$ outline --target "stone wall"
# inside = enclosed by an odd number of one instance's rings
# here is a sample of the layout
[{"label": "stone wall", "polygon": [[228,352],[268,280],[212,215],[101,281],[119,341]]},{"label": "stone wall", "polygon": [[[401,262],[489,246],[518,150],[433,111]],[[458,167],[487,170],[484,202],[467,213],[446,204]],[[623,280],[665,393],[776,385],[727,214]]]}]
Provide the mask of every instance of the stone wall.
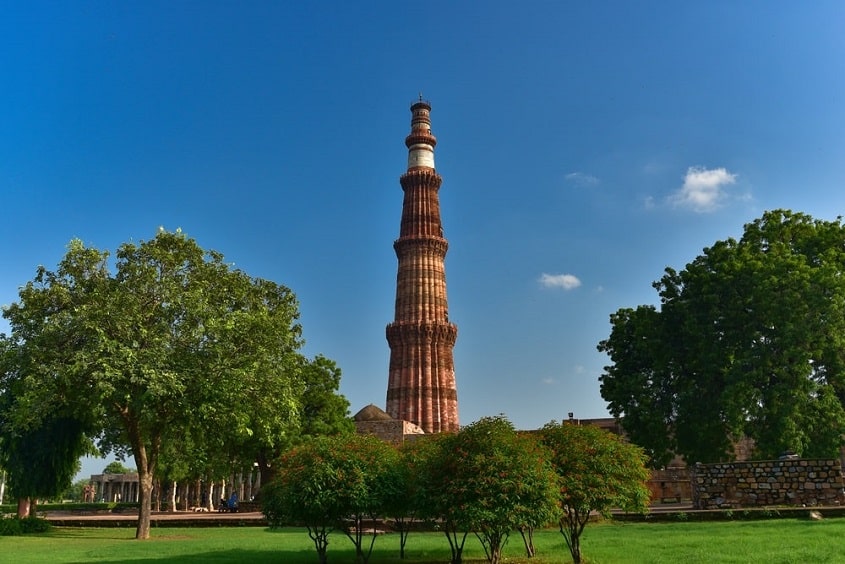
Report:
[{"label": "stone wall", "polygon": [[386,442],[396,445],[400,445],[404,442],[417,436],[424,435],[423,431],[416,425],[410,422],[390,419],[392,420],[355,421],[356,431],[359,434],[368,434],[373,435]]},{"label": "stone wall", "polygon": [[679,503],[685,500],[690,500],[692,495],[691,492],[689,470],[687,467],[669,467],[661,470],[652,470],[650,478],[647,483],[650,493],[651,503]]},{"label": "stone wall", "polygon": [[843,501],[843,483],[842,468],[838,459],[786,459],[784,460],[758,461],[706,464],[697,464],[691,468],[691,481],[693,506],[697,509],[706,509],[785,505],[809,506],[824,505],[837,505]]}]

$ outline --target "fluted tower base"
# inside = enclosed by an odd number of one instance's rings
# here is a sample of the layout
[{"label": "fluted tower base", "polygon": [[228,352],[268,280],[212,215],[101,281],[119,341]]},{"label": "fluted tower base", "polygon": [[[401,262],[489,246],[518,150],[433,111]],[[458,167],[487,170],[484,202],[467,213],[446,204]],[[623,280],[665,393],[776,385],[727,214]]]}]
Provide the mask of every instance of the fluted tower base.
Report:
[{"label": "fluted tower base", "polygon": [[457,394],[454,370],[453,349],[457,335],[457,326],[451,323],[419,324],[391,323],[387,328],[387,338],[391,351],[386,412],[395,419],[410,421],[418,425],[427,433],[450,432],[459,430]]}]

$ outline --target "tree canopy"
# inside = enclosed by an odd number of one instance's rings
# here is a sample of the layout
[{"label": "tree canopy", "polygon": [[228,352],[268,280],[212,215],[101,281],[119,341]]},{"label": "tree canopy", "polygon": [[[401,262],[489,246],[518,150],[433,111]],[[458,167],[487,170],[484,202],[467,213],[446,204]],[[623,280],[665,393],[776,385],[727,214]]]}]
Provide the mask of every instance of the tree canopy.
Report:
[{"label": "tree canopy", "polygon": [[643,512],[647,510],[649,492],[645,484],[650,475],[645,465],[646,457],[640,448],[607,431],[594,426],[552,422],[543,427],[540,433],[542,443],[552,451],[552,463],[558,477],[558,497],[562,510],[559,525],[575,564],[581,562],[581,536],[592,512],[608,516],[611,509],[618,508],[633,512]]},{"label": "tree canopy", "polygon": [[746,225],[741,238],[716,242],[679,272],[669,267],[654,285],[660,299],[660,309],[650,305],[621,309],[611,316],[611,335],[597,347],[609,355],[611,362],[600,379],[602,395],[614,416],[624,418],[623,425],[632,440],[645,448],[655,466],[664,465],[675,452],[690,462],[712,462],[733,458],[735,441],[746,436],[753,439],[757,458],[775,458],[786,450],[810,457],[837,457],[845,427],[845,230],[840,219],[825,222],[785,210],[775,210]]},{"label": "tree canopy", "polygon": [[103,469],[102,474],[125,474],[134,473],[134,470],[125,466],[121,461],[112,461]]},{"label": "tree canopy", "polygon": [[[556,477],[548,454],[533,437],[518,433],[507,419],[500,416],[483,418],[463,428],[456,434],[442,436],[421,452],[425,460],[421,465],[420,493],[417,497],[423,517],[440,522],[451,548],[453,564],[460,564],[467,532],[474,531],[483,546],[489,562],[498,563],[501,558],[501,551],[511,531],[524,527],[541,526],[556,519],[557,500]],[[431,438],[423,438],[420,442],[429,442]]]},{"label": "tree canopy", "polygon": [[[319,561],[324,564],[327,558],[328,535],[336,528],[344,531],[356,547],[357,562],[367,562],[376,538],[376,518],[382,515],[389,500],[401,493],[401,484],[395,470],[399,463],[398,450],[373,436],[352,434],[317,437],[286,452],[278,462],[279,472],[263,490],[262,509],[271,526],[304,525],[315,546]],[[364,547],[365,519],[369,523],[370,543],[368,549]]]},{"label": "tree canopy", "polygon": [[132,453],[140,477],[140,508],[136,538],[148,538],[152,481],[164,445],[181,439],[205,449],[244,444],[258,436],[262,447],[272,448],[298,421],[303,386],[300,375],[302,341],[296,297],[288,288],[269,281],[251,277],[225,263],[220,253],[206,250],[180,232],[160,230],[154,239],[119,246],[113,266],[107,253],[73,240],[55,271],[39,267],[34,279],[20,289],[18,302],[4,308],[3,315],[10,322],[11,334],[3,337],[4,418],[8,429],[35,430],[58,414],[78,422],[78,428],[96,438],[103,452]]}]

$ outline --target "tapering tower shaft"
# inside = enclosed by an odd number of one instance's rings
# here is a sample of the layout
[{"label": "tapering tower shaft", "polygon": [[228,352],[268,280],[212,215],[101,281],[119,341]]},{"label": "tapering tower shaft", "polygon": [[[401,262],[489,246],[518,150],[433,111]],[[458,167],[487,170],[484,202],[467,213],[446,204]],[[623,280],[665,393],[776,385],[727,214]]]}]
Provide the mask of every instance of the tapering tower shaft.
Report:
[{"label": "tapering tower shaft", "polygon": [[398,267],[394,322],[386,327],[387,340],[391,351],[386,411],[393,418],[413,422],[429,433],[455,431],[459,428],[456,384],[454,371],[453,350],[457,335],[457,326],[449,322],[444,261],[448,246],[443,234],[438,193],[442,182],[434,167],[434,148],[437,140],[431,132],[430,104],[421,99],[411,106],[412,117],[411,130],[405,141],[409,151],[407,171],[399,178],[404,195],[399,237],[394,243]]}]

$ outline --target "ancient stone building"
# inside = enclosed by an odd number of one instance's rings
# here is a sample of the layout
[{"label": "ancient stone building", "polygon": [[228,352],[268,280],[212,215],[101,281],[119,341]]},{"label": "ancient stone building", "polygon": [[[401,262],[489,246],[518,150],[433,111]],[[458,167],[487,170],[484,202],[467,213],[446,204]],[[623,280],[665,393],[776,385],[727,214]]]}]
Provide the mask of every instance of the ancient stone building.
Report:
[{"label": "ancient stone building", "polygon": [[459,428],[456,382],[454,371],[453,350],[457,334],[457,326],[449,322],[444,261],[448,246],[442,227],[438,192],[443,178],[435,170],[434,158],[435,136],[431,133],[430,104],[420,99],[411,106],[412,117],[410,134],[404,139],[409,152],[407,170],[399,179],[404,195],[399,237],[394,243],[398,266],[394,321],[387,326],[386,335],[390,350],[390,356],[386,411],[393,419],[412,422],[428,433],[455,431]]},{"label": "ancient stone building", "polygon": [[408,441],[424,435],[424,431],[418,426],[408,421],[391,418],[389,414],[371,403],[353,416],[357,434],[373,435],[386,442],[398,446]]}]

